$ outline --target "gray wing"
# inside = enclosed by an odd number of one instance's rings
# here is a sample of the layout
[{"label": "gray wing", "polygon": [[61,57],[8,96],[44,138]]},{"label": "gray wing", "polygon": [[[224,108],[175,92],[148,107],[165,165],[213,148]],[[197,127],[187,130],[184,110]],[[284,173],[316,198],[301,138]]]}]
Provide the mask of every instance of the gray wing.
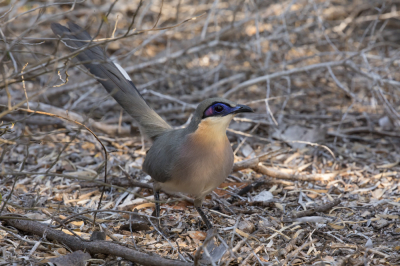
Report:
[{"label": "gray wing", "polygon": [[142,167],[144,172],[150,175],[154,180],[162,183],[167,181],[171,179],[171,175],[172,169],[178,157],[180,145],[179,145],[184,139],[183,129],[168,132],[159,137],[153,144],[147,153],[145,160]]}]

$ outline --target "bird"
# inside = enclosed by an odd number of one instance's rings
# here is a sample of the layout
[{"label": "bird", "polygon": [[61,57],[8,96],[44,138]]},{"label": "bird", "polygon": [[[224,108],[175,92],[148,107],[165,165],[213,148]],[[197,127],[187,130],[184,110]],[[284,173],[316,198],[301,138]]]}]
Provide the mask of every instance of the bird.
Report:
[{"label": "bird", "polygon": [[229,100],[217,97],[206,99],[199,103],[193,114],[191,121],[185,128],[173,128],[154,111],[144,99],[135,86],[127,72],[118,64],[110,60],[103,49],[94,45],[93,40],[89,33],[73,22],[67,22],[68,28],[58,23],[52,23],[51,28],[53,32],[71,51],[76,52],[75,58],[82,63],[116,101],[139,125],[143,133],[149,137],[153,143],[147,153],[141,169],[152,178],[155,203],[155,215],[158,219],[160,215],[160,204],[159,195],[161,190],[168,193],[177,192],[191,195],[194,199],[194,206],[208,229],[212,229],[213,225],[202,210],[202,204],[206,196],[219,186],[228,176],[232,171],[234,160],[233,150],[226,134],[226,130],[234,116],[240,113],[254,112],[252,108]]}]

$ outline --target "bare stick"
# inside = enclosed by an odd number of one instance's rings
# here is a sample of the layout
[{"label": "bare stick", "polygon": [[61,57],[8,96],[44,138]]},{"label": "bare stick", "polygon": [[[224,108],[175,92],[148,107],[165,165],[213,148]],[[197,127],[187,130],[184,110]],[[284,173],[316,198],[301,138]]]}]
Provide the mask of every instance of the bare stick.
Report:
[{"label": "bare stick", "polygon": [[340,204],[341,200],[339,199],[334,200],[334,201],[327,204],[321,205],[316,206],[307,210],[298,212],[290,216],[290,221],[288,220],[289,221],[284,220],[284,222],[292,222],[292,219],[299,218],[312,215],[317,212],[325,212]]},{"label": "bare stick", "polygon": [[337,174],[338,173],[322,174],[298,175],[299,174],[289,174],[278,170],[278,169],[266,167],[260,163],[255,167],[253,169],[256,171],[271,177],[289,180],[310,181],[326,181],[333,180]]},{"label": "bare stick", "polygon": [[56,241],[64,244],[74,251],[81,250],[85,250],[91,254],[106,254],[121,257],[132,262],[144,265],[152,265],[157,266],[161,265],[172,266],[188,266],[193,264],[176,260],[166,259],[154,254],[149,255],[108,241],[83,241],[73,236],[68,235],[58,230],[51,229],[47,225],[37,222],[18,219],[2,219],[5,223],[18,229],[27,232],[40,236],[46,235],[47,239]]}]

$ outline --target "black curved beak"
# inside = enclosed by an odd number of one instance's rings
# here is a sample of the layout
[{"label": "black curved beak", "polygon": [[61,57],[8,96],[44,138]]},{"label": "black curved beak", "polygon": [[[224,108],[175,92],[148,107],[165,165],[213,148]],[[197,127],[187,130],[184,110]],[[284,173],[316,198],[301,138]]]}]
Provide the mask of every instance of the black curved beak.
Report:
[{"label": "black curved beak", "polygon": [[254,110],[248,106],[244,105],[242,105],[238,104],[231,113],[234,114],[249,112],[254,112]]}]

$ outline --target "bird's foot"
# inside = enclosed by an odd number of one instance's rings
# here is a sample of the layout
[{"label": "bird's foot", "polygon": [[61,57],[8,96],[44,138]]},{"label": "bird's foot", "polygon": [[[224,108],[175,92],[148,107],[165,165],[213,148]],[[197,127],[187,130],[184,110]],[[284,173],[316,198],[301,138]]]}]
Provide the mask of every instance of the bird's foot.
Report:
[{"label": "bird's foot", "polygon": [[213,228],[213,226],[204,213],[200,207],[196,207],[197,210],[205,224],[208,230]]}]

